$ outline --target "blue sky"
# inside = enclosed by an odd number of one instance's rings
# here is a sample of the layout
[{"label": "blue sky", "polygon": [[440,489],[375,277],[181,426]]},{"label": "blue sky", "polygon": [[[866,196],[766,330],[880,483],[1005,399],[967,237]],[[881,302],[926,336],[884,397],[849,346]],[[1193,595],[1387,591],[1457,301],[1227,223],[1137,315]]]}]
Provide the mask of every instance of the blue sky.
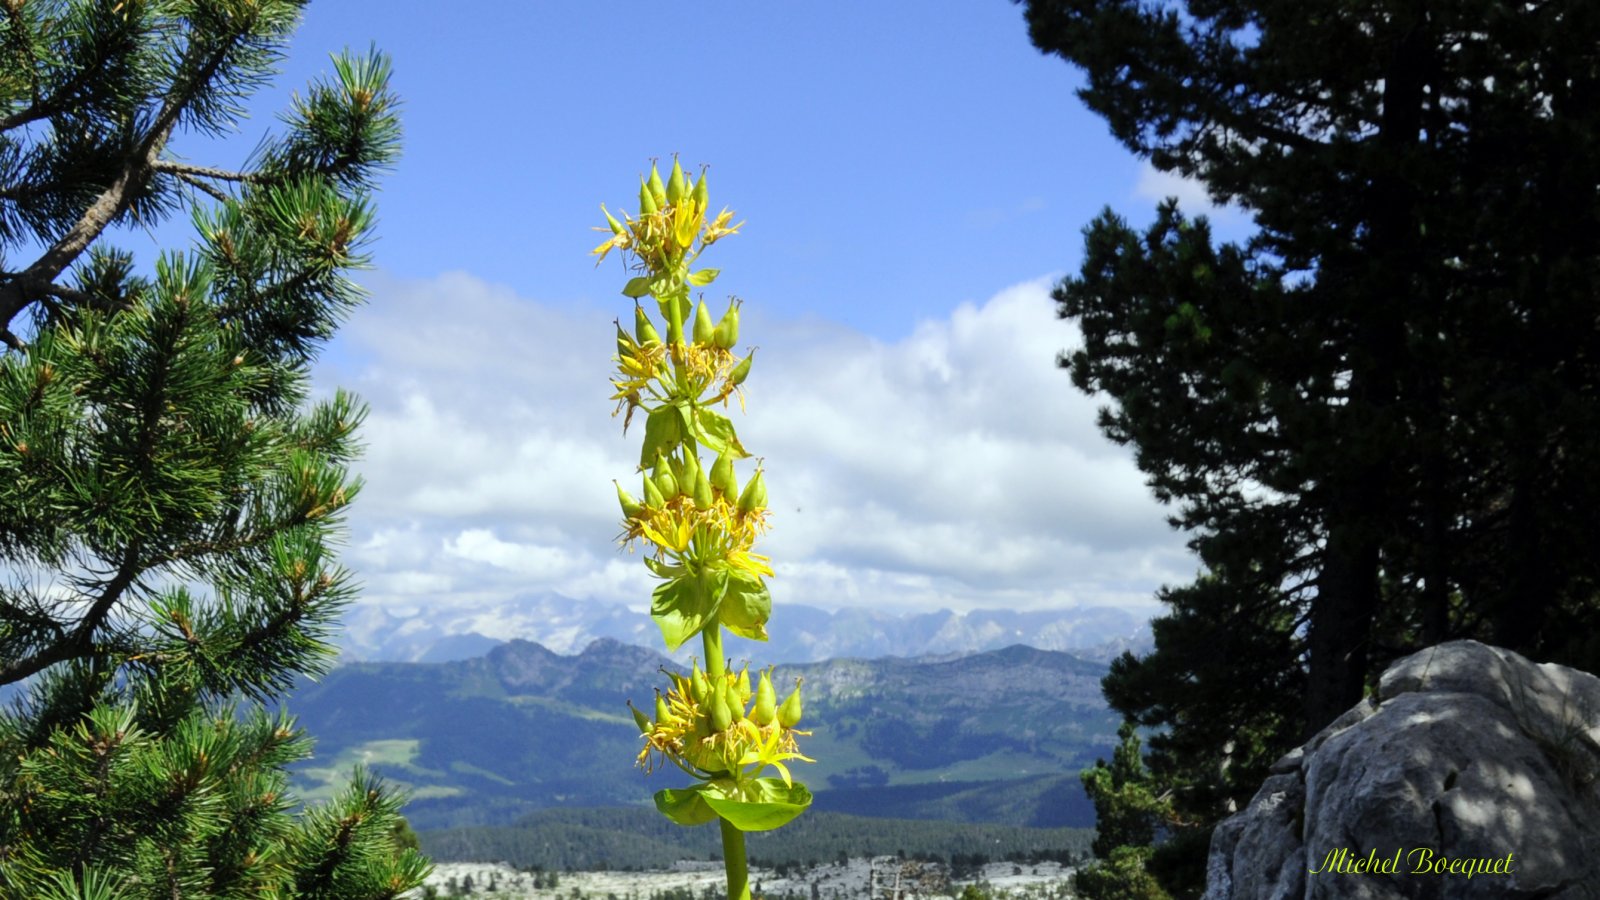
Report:
[{"label": "blue sky", "polygon": [[[611,318],[627,313],[621,263],[592,264],[600,202],[630,210],[651,157],[710,165],[713,206],[731,205],[748,225],[705,257],[724,273],[707,297],[718,310],[729,291],[747,301],[744,340],[761,346],[740,435],[769,467],[775,600],[902,609],[1114,605],[1147,610],[1160,583],[1191,578],[1195,567],[1128,458],[1093,427],[1096,401],[1078,394],[1053,357],[1076,340],[1071,324],[1055,321],[1048,287],[1079,260],[1082,228],[1107,204],[1140,222],[1170,193],[1198,212],[1204,191],[1155,172],[1118,146],[1073,94],[1080,74],[1031,48],[1019,8],[1008,2],[695,4],[671,18],[650,4],[482,2],[444,13],[439,3],[327,0],[310,4],[277,86],[263,93],[237,138],[219,147],[180,142],[176,151],[199,163],[237,162],[262,134],[292,89],[329,70],[329,51],[375,45],[392,56],[405,127],[404,157],[383,186],[368,305],[354,316],[316,372],[319,387],[350,386],[371,403],[364,491],[352,516],[347,561],[366,582],[366,600],[396,611],[493,609],[518,595],[552,591],[602,602],[645,604],[651,584],[638,560],[618,552],[612,478],[629,478],[638,435],[624,438],[606,400]],[[1220,211],[1223,233],[1241,229],[1241,217]]]}]

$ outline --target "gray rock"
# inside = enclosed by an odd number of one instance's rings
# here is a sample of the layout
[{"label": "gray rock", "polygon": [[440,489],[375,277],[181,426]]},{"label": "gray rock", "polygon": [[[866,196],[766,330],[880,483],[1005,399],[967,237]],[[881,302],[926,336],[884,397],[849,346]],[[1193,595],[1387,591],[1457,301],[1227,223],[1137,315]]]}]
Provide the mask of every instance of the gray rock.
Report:
[{"label": "gray rock", "polygon": [[[1398,661],[1383,674],[1375,701],[1364,701],[1271,767],[1271,774],[1246,809],[1218,825],[1212,839],[1204,900],[1399,900],[1403,898],[1521,898],[1525,900],[1600,900],[1600,677],[1559,666],[1533,663],[1514,653],[1467,640],[1435,646]],[[1497,866],[1500,871],[1417,871],[1443,858],[1472,868]]]}]

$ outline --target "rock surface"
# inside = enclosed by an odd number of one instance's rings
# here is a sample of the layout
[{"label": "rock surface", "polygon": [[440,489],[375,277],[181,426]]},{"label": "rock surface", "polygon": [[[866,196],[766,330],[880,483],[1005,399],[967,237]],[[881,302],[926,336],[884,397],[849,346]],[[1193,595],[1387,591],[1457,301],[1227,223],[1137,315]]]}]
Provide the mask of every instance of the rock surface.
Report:
[{"label": "rock surface", "polygon": [[1247,808],[1221,823],[1213,834],[1204,900],[1386,900],[1404,898],[1519,898],[1523,900],[1600,900],[1600,677],[1552,664],[1536,664],[1512,652],[1467,640],[1439,645],[1399,660],[1383,674],[1375,700],[1364,701],[1279,762]]}]

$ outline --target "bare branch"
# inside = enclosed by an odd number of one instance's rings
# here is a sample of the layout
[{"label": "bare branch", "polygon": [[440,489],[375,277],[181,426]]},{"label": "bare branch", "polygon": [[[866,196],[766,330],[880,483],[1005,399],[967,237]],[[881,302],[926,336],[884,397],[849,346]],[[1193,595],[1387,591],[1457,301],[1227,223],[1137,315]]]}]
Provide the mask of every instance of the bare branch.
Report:
[{"label": "bare branch", "polygon": [[61,299],[80,305],[88,305],[96,302],[91,296],[81,291],[53,282],[40,288],[40,294]]},{"label": "bare branch", "polygon": [[[242,172],[180,163],[169,160],[157,160],[151,167],[154,172],[172,174],[182,177],[186,176],[236,182],[261,183],[265,179],[254,173]],[[185,177],[186,181],[191,179]]]},{"label": "bare branch", "polygon": [[224,192],[208,182],[187,173],[178,173],[179,179],[219,201],[224,203],[232,199]]}]

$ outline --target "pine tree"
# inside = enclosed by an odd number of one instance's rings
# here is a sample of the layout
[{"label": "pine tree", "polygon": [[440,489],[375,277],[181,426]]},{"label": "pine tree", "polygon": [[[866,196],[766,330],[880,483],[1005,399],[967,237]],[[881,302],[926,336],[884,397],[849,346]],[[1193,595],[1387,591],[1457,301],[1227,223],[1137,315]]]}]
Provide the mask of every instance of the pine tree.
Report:
[{"label": "pine tree", "polygon": [[[1158,498],[1169,502],[1205,568],[1195,584],[1165,588],[1153,655],[1118,660],[1104,686],[1113,707],[1152,728],[1150,768],[1184,818],[1207,825],[1249,799],[1271,759],[1358,702],[1387,661],[1418,647],[1456,637],[1482,638],[1543,659],[1596,668],[1600,559],[1589,546],[1600,525],[1600,326],[1594,314],[1600,259],[1600,6],[1580,0],[1508,5],[1492,0],[1432,4],[1411,0],[1028,0],[1026,13],[1034,45],[1083,67],[1088,79],[1080,95],[1125,145],[1160,169],[1201,179],[1216,199],[1238,202],[1256,226],[1248,242],[1218,246],[1205,223],[1166,203],[1142,230],[1107,212],[1087,228],[1084,265],[1056,291],[1062,314],[1078,321],[1084,345],[1064,359],[1078,388],[1110,397],[1100,423],[1110,438],[1132,447]],[[1200,871],[1197,858],[1172,883],[1192,893]]]},{"label": "pine tree", "polygon": [[1141,756],[1141,744],[1134,722],[1125,720],[1118,732],[1119,741],[1109,765],[1103,758],[1081,773],[1081,781],[1096,810],[1096,833],[1091,849],[1102,861],[1078,871],[1074,883],[1079,894],[1087,900],[1121,900],[1126,897],[1159,900],[1167,897],[1147,870],[1157,833],[1172,829],[1174,823],[1167,797],[1157,792],[1156,785]]},{"label": "pine tree", "polygon": [[[360,486],[347,472],[363,408],[347,394],[308,403],[309,364],[360,295],[346,273],[363,263],[374,177],[397,156],[399,129],[387,60],[377,53],[336,58],[333,77],[295,98],[281,134],[263,143],[243,171],[187,163],[175,151],[181,134],[224,134],[280,57],[304,3],[293,0],[18,0],[0,13],[0,405],[0,685],[18,685],[22,696],[0,713],[0,897],[394,897],[418,884],[429,866],[415,851],[397,849],[398,799],[361,772],[338,799],[295,815],[284,766],[309,754],[308,740],[286,714],[263,709],[301,674],[325,670],[333,654],[327,639],[354,587],[329,550],[342,513]],[[110,246],[117,228],[145,226],[190,209],[199,235],[194,249],[143,261]]]}]

